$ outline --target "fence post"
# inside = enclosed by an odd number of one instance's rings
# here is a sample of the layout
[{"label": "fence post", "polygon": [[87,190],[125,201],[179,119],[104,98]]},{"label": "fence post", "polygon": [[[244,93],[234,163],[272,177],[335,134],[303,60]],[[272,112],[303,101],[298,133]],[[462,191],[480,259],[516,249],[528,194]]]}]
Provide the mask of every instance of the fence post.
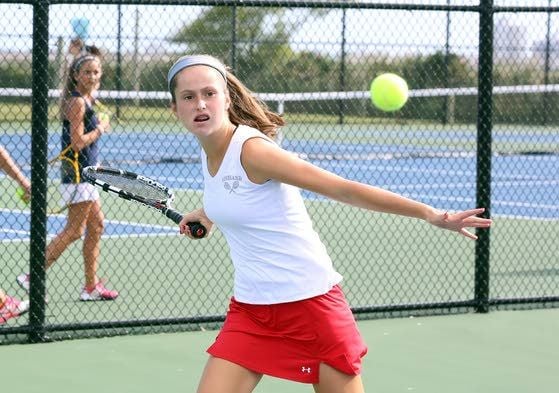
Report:
[{"label": "fence post", "polygon": [[[123,65],[122,56],[122,5],[119,3],[117,6],[117,45],[115,77],[115,89],[118,93],[122,90],[122,69]],[[115,115],[117,120],[121,119],[121,104],[120,100],[116,100],[116,111]]]},{"label": "fence post", "polygon": [[[550,82],[550,76],[551,38],[551,18],[552,14],[549,10],[547,14],[546,29],[545,51],[544,72],[544,85],[547,86]],[[542,101],[543,113],[542,124],[547,126],[548,120],[548,115],[552,110],[549,103],[550,99],[550,93],[546,91],[542,95]],[[548,7],[551,7],[551,0],[548,0]]]},{"label": "fence post", "polygon": [[47,230],[47,218],[46,214],[47,206],[47,161],[48,139],[48,91],[49,87],[48,66],[49,9],[49,0],[35,0],[33,4],[32,83],[31,168],[32,174],[31,178],[32,188],[30,234],[30,308],[29,325],[31,329],[27,339],[31,342],[39,342],[44,341],[45,300],[45,254]]},{"label": "fence post", "polygon": [[[342,36],[340,60],[340,67],[339,82],[340,86],[339,91],[345,91],[346,89],[345,83],[346,63],[346,26],[346,8],[343,8],[342,13]],[[343,100],[338,100],[338,124],[344,124],[345,110],[345,105]]]},{"label": "fence post", "polygon": [[[491,189],[491,165],[492,143],[492,99],[493,77],[492,73],[493,53],[493,0],[481,0],[480,4],[479,35],[478,105],[477,132],[477,183],[476,200],[477,206],[487,208],[483,216],[490,217]],[[489,229],[477,230],[478,239],[475,246],[475,300],[477,312],[489,312],[489,296],[490,234]]]},{"label": "fence post", "polygon": [[237,10],[237,6],[233,4],[232,9],[232,14],[231,27],[232,31],[231,38],[231,53],[230,55],[231,67],[234,72],[238,72],[237,67],[237,33],[238,25]]}]

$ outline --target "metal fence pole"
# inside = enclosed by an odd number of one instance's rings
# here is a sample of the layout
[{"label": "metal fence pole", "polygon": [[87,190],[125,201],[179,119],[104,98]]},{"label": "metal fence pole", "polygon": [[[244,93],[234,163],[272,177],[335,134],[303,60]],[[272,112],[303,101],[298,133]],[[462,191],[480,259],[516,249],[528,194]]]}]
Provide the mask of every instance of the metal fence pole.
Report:
[{"label": "metal fence pole", "polygon": [[[118,92],[122,90],[122,10],[120,2],[117,7],[117,56],[116,60],[115,81],[115,88]],[[121,119],[121,105],[120,100],[116,100],[116,113],[115,115],[117,119]]]},{"label": "metal fence pole", "polygon": [[47,203],[47,160],[48,138],[48,54],[49,20],[49,1],[38,0],[33,3],[33,35],[32,58],[32,135],[31,150],[32,189],[30,235],[30,310],[29,323],[31,330],[28,337],[29,342],[37,342],[44,341],[45,301],[45,254],[47,230],[47,219],[46,215]]},{"label": "metal fence pole", "polygon": [[232,26],[231,27],[232,31],[231,38],[231,60],[230,58],[231,63],[231,67],[234,72],[238,71],[236,65],[237,59],[237,27],[238,23],[237,16],[237,7],[233,5],[232,10],[232,18],[231,22]]},{"label": "metal fence pole", "polygon": [[[491,189],[491,165],[492,143],[492,123],[493,53],[493,0],[482,0],[480,4],[479,33],[479,53],[478,94],[477,145],[477,185],[476,200],[477,206],[487,208],[483,216],[490,217]],[[489,294],[490,234],[489,229],[477,230],[478,237],[475,250],[475,299],[477,312],[489,312]]]},{"label": "metal fence pole", "polygon": [[[340,72],[339,77],[340,91],[345,91],[346,89],[345,82],[346,64],[346,14],[347,10],[344,8],[342,11],[342,40],[341,44],[340,65]],[[345,110],[345,104],[342,100],[338,100],[338,112],[339,110],[338,119],[338,124],[344,124]]]},{"label": "metal fence pole", "polygon": [[[446,13],[446,23],[445,46],[445,51],[443,77],[443,83],[444,87],[449,88],[450,86],[450,50],[451,16],[449,9]],[[449,111],[451,106],[450,104],[451,96],[444,96],[443,106],[442,121],[443,126],[453,122],[452,120],[453,116]],[[447,5],[450,5],[450,0],[447,0]]]},{"label": "metal fence pole", "polygon": [[[547,12],[546,31],[545,47],[544,76],[544,80],[543,84],[547,86],[550,82],[550,72],[551,38],[551,12]],[[551,110],[549,103],[550,95],[547,91],[542,94],[543,117],[542,122],[543,125],[547,125],[548,121],[548,114]],[[551,0],[548,0],[548,7],[551,7]]]}]

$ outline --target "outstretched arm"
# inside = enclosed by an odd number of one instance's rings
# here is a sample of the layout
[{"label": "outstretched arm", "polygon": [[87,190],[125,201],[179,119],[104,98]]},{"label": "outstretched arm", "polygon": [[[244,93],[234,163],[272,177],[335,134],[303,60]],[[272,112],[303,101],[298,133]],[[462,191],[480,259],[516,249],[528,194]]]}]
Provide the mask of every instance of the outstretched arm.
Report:
[{"label": "outstretched arm", "polygon": [[242,162],[251,180],[256,183],[262,183],[269,179],[273,179],[321,194],[332,199],[358,207],[370,210],[422,219],[438,227],[454,231],[472,239],[476,239],[475,235],[465,229],[469,227],[478,228],[487,228],[492,224],[491,220],[475,216],[485,211],[482,209],[474,209],[452,214],[442,211],[423,203],[405,197],[387,190],[358,182],[349,180],[317,167],[270,143],[260,138],[253,138],[244,143],[242,155]]}]

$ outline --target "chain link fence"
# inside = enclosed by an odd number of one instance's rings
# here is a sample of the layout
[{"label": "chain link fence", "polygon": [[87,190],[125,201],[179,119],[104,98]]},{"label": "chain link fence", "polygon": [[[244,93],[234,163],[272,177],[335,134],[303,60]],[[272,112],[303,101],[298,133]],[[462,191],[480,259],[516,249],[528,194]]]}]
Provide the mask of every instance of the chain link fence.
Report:
[{"label": "chain link fence", "polygon": [[[525,8],[506,1],[432,1],[413,4],[325,1],[242,1],[126,2],[0,2],[0,142],[33,183],[31,204],[24,204],[16,194],[17,182],[1,173],[0,288],[12,297],[28,297],[16,282],[16,276],[31,272],[30,313],[0,325],[0,343],[208,328],[221,323],[232,289],[232,274],[227,245],[218,230],[202,242],[179,237],[177,228],[159,213],[106,194],[101,196],[105,220],[97,275],[121,295],[113,302],[79,302],[84,281],[83,240],[75,241],[45,273],[45,248],[66,224],[66,212],[54,212],[60,164],[48,162],[61,151],[59,96],[77,42],[100,48],[104,75],[96,97],[108,108],[112,129],[101,138],[101,157],[105,165],[141,173],[170,185],[176,192],[175,208],[185,212],[201,206],[202,179],[197,141],[180,126],[170,111],[165,74],[175,59],[183,54],[209,53],[225,61],[253,92],[288,120],[278,139],[283,147],[324,168],[354,180],[377,185],[449,211],[484,206],[495,222],[491,231],[480,231],[477,243],[433,228],[424,222],[358,210],[303,191],[309,211],[338,271],[344,276],[343,287],[357,317],[366,318],[488,310],[504,307],[555,307],[559,299],[559,116],[555,110],[559,103],[559,3],[545,0]],[[371,80],[383,71],[403,75],[411,88],[408,102],[399,112],[383,113],[371,104],[368,91]]]}]

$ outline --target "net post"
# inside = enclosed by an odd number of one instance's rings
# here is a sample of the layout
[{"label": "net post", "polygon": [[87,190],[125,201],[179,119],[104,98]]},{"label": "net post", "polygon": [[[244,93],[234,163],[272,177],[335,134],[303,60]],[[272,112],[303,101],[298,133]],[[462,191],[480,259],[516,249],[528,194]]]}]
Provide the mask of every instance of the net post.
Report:
[{"label": "net post", "polygon": [[45,255],[47,232],[47,184],[48,120],[48,48],[49,26],[49,1],[33,1],[33,36],[32,59],[32,110],[31,173],[32,194],[31,203],[30,246],[30,300],[29,325],[31,330],[28,336],[28,342],[40,342],[45,341],[44,329],[45,315]]},{"label": "net post", "polygon": [[285,107],[285,100],[280,98],[279,100],[278,98],[277,113],[281,115],[285,114],[284,113]]},{"label": "net post", "polygon": [[[493,72],[492,68],[493,58],[493,0],[481,0],[480,5],[479,32],[479,52],[478,93],[477,144],[476,206],[485,207],[484,217],[490,218],[491,188],[492,124],[492,106]],[[477,229],[478,240],[475,245],[475,305],[476,312],[485,313],[489,311],[490,233],[489,229]]]},{"label": "net post", "polygon": [[456,96],[455,94],[451,94],[447,96],[446,97],[446,102],[445,100],[446,107],[446,111],[445,124],[449,125],[453,125],[455,123],[456,103]]}]

